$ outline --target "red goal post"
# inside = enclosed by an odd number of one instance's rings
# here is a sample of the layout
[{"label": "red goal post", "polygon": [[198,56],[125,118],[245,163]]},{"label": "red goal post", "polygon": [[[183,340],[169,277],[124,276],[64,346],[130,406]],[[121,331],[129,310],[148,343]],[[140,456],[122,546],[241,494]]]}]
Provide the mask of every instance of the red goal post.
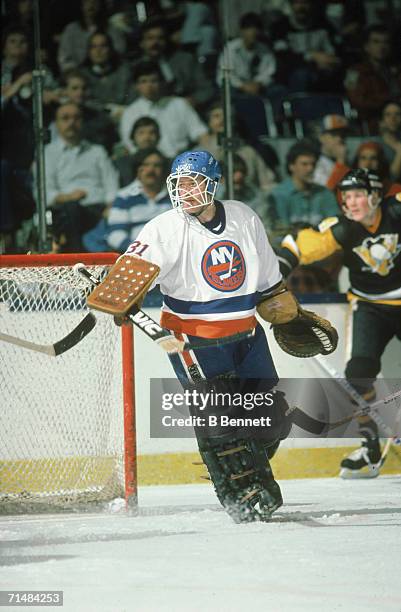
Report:
[{"label": "red goal post", "polygon": [[[104,504],[118,497],[125,497],[127,509],[134,510],[137,504],[134,351],[132,326],[116,327],[111,316],[96,312],[96,324],[93,330],[76,345],[61,355],[53,357],[0,341],[1,390],[0,433],[0,511],[6,513],[49,510]],[[54,343],[72,331],[88,312],[85,298],[91,289],[87,281],[73,271],[73,266],[81,261],[96,276],[103,276],[119,255],[113,253],[81,254],[9,255],[0,257],[0,332],[35,343]]]}]

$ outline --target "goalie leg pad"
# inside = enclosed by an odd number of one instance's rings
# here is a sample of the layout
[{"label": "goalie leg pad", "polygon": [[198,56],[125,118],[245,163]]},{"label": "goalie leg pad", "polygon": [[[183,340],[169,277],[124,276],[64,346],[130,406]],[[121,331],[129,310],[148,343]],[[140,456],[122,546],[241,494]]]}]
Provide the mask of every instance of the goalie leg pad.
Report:
[{"label": "goalie leg pad", "polygon": [[[281,439],[287,437],[291,427],[291,420],[285,415],[288,405],[282,392],[270,392],[274,402],[268,407],[264,406],[247,411],[240,411],[236,405],[231,404],[225,407],[207,406],[207,413],[219,416],[223,413],[235,420],[239,417],[247,416],[259,417],[263,415],[271,417],[272,426],[255,429],[238,426],[195,427],[200,454],[207,468],[218,498],[225,509],[235,522],[268,521],[273,512],[283,504],[280,488],[274,478],[269,461],[277,450]],[[228,394],[232,397],[239,394],[243,396],[260,391],[263,386],[270,390],[269,381],[255,380],[240,380],[230,376],[223,376],[212,380],[198,382],[196,388],[198,392]],[[205,412],[196,410],[196,406],[190,406],[191,415],[205,417]]]},{"label": "goalie leg pad", "polygon": [[279,441],[272,442],[267,445],[261,440],[246,440],[233,436],[225,439],[211,438],[198,438],[199,451],[207,468],[218,498],[224,508],[236,523],[259,521],[268,521],[275,510],[281,506],[283,502],[279,485],[275,480],[268,459],[269,453],[273,447],[277,449]]}]

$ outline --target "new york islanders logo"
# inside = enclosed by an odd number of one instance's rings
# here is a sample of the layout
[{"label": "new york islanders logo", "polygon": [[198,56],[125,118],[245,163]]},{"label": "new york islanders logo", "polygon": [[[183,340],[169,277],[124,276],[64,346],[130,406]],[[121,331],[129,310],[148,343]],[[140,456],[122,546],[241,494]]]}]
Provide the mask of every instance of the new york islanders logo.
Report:
[{"label": "new york islanders logo", "polygon": [[231,241],[225,240],[219,241],[208,247],[203,256],[201,264],[202,269],[202,273],[207,283],[212,287],[220,291],[234,291],[241,287],[244,282],[246,274],[246,269],[244,257],[238,245]]},{"label": "new york islanders logo", "polygon": [[401,244],[398,244],[398,234],[382,234],[375,238],[371,237],[365,238],[360,246],[354,248],[353,250],[363,261],[367,265],[362,268],[363,271],[368,271],[376,273],[382,276],[387,276],[395,264],[394,261],[401,251]]}]

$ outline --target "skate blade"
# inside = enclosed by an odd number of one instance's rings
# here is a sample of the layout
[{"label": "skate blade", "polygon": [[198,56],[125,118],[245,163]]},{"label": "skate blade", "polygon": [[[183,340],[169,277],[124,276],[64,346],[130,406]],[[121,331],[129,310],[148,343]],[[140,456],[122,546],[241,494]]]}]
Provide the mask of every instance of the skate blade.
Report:
[{"label": "skate blade", "polygon": [[352,470],[348,468],[341,468],[339,476],[343,479],[365,479],[370,478],[370,479],[378,477],[380,473],[380,467],[372,466],[366,466],[358,470]]}]

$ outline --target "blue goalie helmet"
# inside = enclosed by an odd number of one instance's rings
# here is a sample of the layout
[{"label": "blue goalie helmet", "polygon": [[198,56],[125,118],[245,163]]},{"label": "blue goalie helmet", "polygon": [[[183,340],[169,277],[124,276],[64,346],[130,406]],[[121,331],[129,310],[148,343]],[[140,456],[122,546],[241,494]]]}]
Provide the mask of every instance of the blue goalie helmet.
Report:
[{"label": "blue goalie helmet", "polygon": [[219,181],[222,175],[220,164],[208,151],[187,151],[177,156],[172,163],[171,173],[167,179],[167,187],[173,207],[182,208],[186,210],[208,206],[213,201]]}]

